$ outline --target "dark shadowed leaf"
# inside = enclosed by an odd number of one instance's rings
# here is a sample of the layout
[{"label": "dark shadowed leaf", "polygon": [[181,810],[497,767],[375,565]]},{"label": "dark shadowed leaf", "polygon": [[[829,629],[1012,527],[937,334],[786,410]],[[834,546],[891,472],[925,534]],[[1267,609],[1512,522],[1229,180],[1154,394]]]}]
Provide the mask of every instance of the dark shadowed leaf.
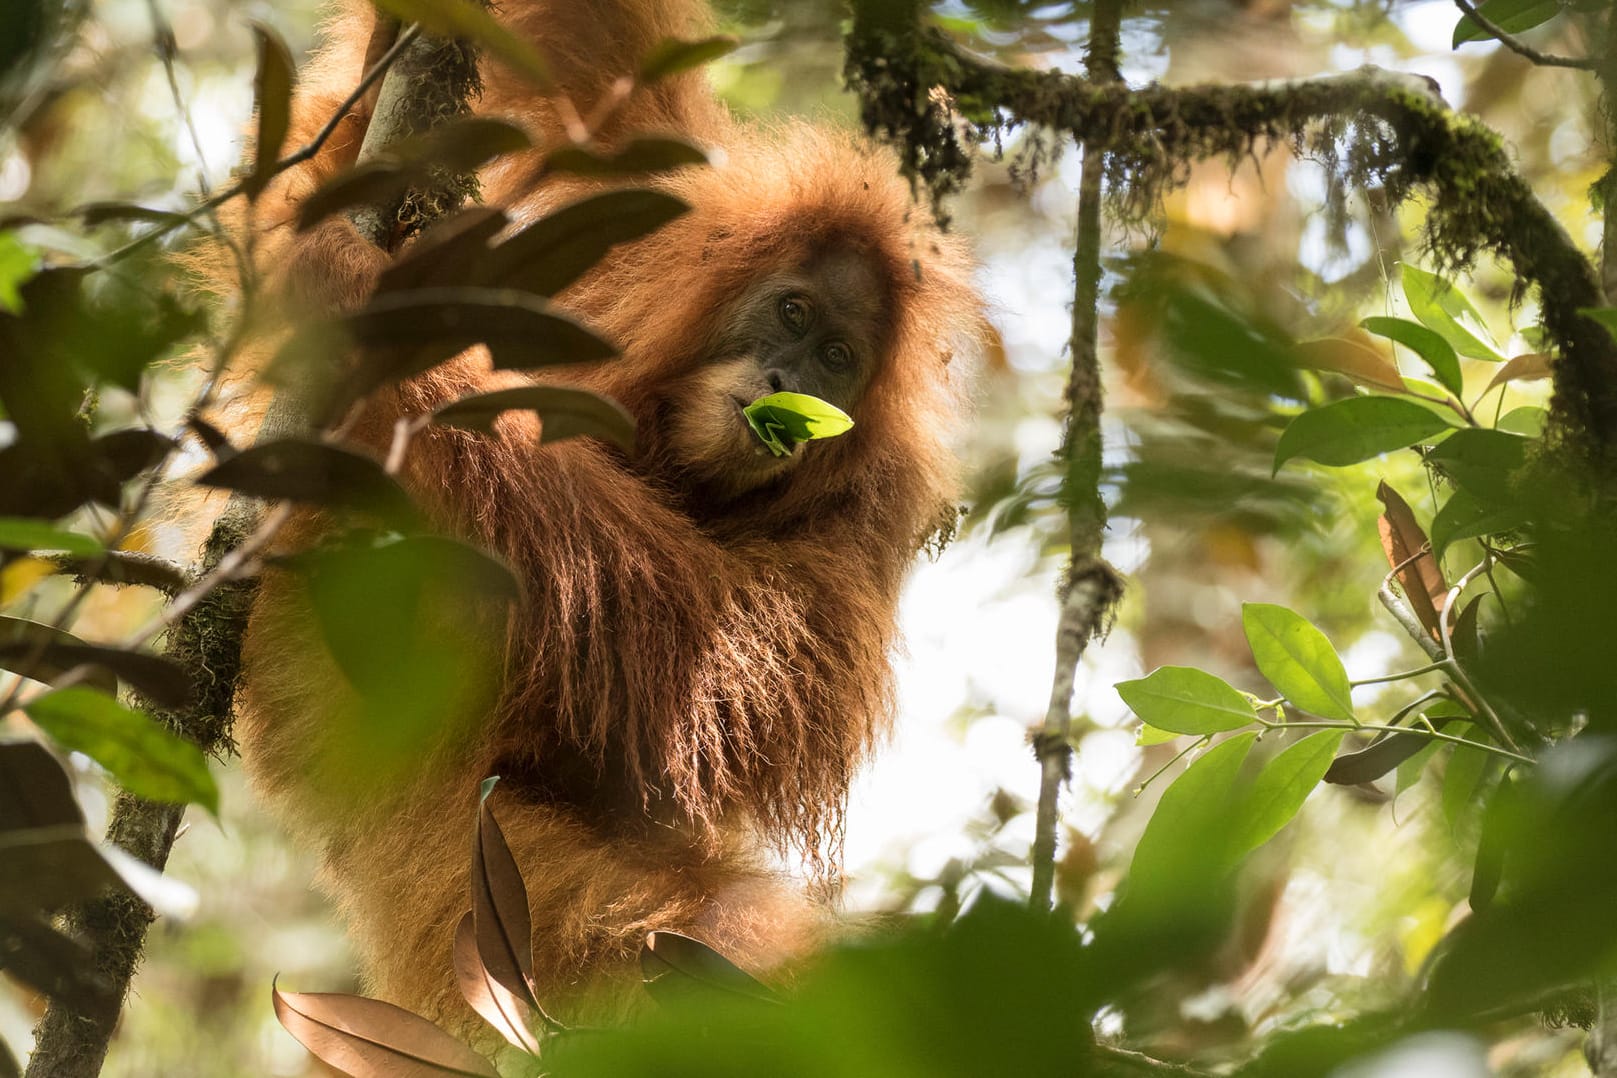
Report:
[{"label": "dark shadowed leaf", "polygon": [[635,420],[617,403],[596,393],[570,388],[537,385],[519,387],[466,397],[441,407],[434,412],[434,420],[442,424],[489,433],[496,416],[507,410],[518,409],[535,411],[542,421],[541,442],[548,443],[579,435],[591,436],[612,442],[628,452],[633,452],[635,437]]},{"label": "dark shadowed leaf", "polygon": [[221,430],[200,416],[192,415],[187,418],[186,425],[217,459],[234,454],[235,450],[228,438]]},{"label": "dark shadowed leaf", "polygon": [[692,989],[722,992],[750,999],[775,1002],[779,999],[770,989],[707,944],[688,936],[666,931],[655,931],[648,934],[640,956],[641,971],[649,993],[660,1000],[668,997],[670,993],[687,993]]},{"label": "dark shadowed leaf", "polygon": [[1434,554],[1440,559],[1452,543],[1465,539],[1498,534],[1517,529],[1527,522],[1527,509],[1519,503],[1496,505],[1480,501],[1463,488],[1453,492],[1449,498],[1439,509],[1433,520],[1431,537]]},{"label": "dark shadowed leaf", "polygon": [[497,779],[488,779],[482,785],[472,867],[472,914],[478,955],[488,975],[517,998],[540,1010],[532,982],[532,930],[527,892],[520,873],[488,801]]},{"label": "dark shadowed leaf", "polygon": [[88,228],[107,223],[130,221],[164,226],[179,224],[185,220],[185,216],[180,213],[125,202],[104,201],[83,204],[73,211]]},{"label": "dark shadowed leaf", "polygon": [[354,1078],[441,1078],[446,1075],[474,1078],[498,1078],[493,1065],[427,1020],[391,1004],[352,995],[333,993],[290,993],[271,988],[275,1013],[284,1028],[316,1057]]},{"label": "dark shadowed leaf", "polygon": [[[69,633],[45,624],[24,619],[0,615],[0,656],[0,668],[49,684],[78,663],[58,661],[55,657],[63,647],[86,647],[85,642]],[[83,682],[112,696],[117,693],[117,680],[111,671],[98,667],[88,672]]]},{"label": "dark shadowed leaf", "polygon": [[[1558,14],[1562,6],[1561,0],[1486,0],[1476,6],[1479,13],[1508,34],[1514,34],[1535,28]],[[1452,47],[1457,48],[1468,41],[1492,39],[1493,34],[1468,15],[1463,15],[1456,24],[1453,32]]]},{"label": "dark shadowed leaf", "polygon": [[1448,587],[1435,558],[1429,550],[1429,542],[1408,504],[1396,491],[1383,481],[1378,485],[1377,496],[1385,508],[1377,523],[1383,547],[1390,568],[1398,569],[1397,579],[1419,621],[1431,633],[1434,640],[1439,637],[1438,616],[1446,603]]},{"label": "dark shadowed leaf", "polygon": [[470,40],[528,79],[537,88],[549,88],[550,82],[547,65],[535,47],[499,22],[484,7],[466,0],[373,0],[376,6],[406,22],[417,22],[427,31],[437,36]]},{"label": "dark shadowed leaf", "polygon": [[1363,320],[1360,324],[1367,331],[1385,337],[1405,346],[1416,353],[1433,372],[1444,387],[1457,395],[1463,393],[1463,378],[1455,349],[1444,337],[1426,326],[1401,318],[1374,316]]},{"label": "dark shadowed leaf", "polygon": [[616,348],[543,299],[523,291],[504,288],[435,287],[377,296],[362,310],[345,317],[340,324],[356,342],[369,348],[364,368],[352,381],[355,394],[422,372],[474,345],[487,344],[497,369],[518,369],[604,360],[617,354]]},{"label": "dark shadowed leaf", "polygon": [[447,283],[470,279],[474,269],[488,254],[490,241],[509,223],[505,213],[497,208],[477,206],[465,209],[437,223],[401,254],[379,277],[376,292],[404,291],[426,287],[439,282]]},{"label": "dark shadowed leaf", "polygon": [[97,895],[110,887],[123,887],[123,882],[90,839],[82,824],[75,823],[0,832],[0,862],[6,866],[6,872],[0,874],[0,914],[37,910],[55,911],[76,901]]},{"label": "dark shadowed leaf", "polygon": [[484,278],[491,284],[520,289],[543,297],[555,294],[593,267],[612,246],[640,239],[690,210],[688,204],[671,195],[647,189],[624,189],[589,196],[545,216],[493,248]]},{"label": "dark shadowed leaf", "polygon": [[457,925],[453,953],[456,978],[462,994],[475,1011],[510,1043],[532,1054],[539,1053],[539,1042],[531,1027],[538,1019],[538,1013],[522,999],[514,995],[488,973],[479,955],[472,914],[468,911]]},{"label": "dark shadowed leaf", "polygon": [[1301,455],[1329,466],[1345,466],[1361,462],[1384,453],[1404,448],[1450,430],[1452,426],[1435,412],[1415,402],[1385,397],[1366,396],[1347,399],[1301,413],[1288,424],[1277,442],[1274,465],[1275,472],[1288,460]]},{"label": "dark shadowed leaf", "polygon": [[688,41],[670,38],[659,42],[648,52],[642,61],[638,76],[640,82],[649,83],[710,62],[733,51],[739,43],[734,37],[714,36],[709,38]]},{"label": "dark shadowed leaf", "polygon": [[[1415,734],[1397,733],[1383,733],[1366,748],[1337,757],[1323,776],[1324,781],[1340,785],[1356,785],[1376,780],[1395,768],[1400,768],[1399,790],[1405,789],[1414,779],[1406,780],[1402,765],[1423,752],[1428,756],[1436,752],[1442,742]],[[1442,731],[1445,725],[1453,721],[1452,717],[1441,717],[1428,710],[1427,715],[1437,730]]]},{"label": "dark shadowed leaf", "polygon": [[27,552],[58,552],[81,557],[91,557],[105,550],[100,541],[92,537],[58,528],[43,521],[22,517],[0,517],[0,549]]},{"label": "dark shadowed leaf", "polygon": [[1310,793],[1326,773],[1345,734],[1344,729],[1312,731],[1268,761],[1232,809],[1231,830],[1231,856],[1238,860],[1267,842],[1295,817]]},{"label": "dark shadowed leaf", "polygon": [[132,428],[101,435],[93,440],[92,447],[103,463],[105,474],[116,483],[122,483],[161,463],[176,446],[172,440],[156,431],[144,428]]},{"label": "dark shadowed leaf", "polygon": [[1349,683],[1340,658],[1322,632],[1295,612],[1275,604],[1245,603],[1243,607],[1243,627],[1258,668],[1289,702],[1298,709],[1331,719],[1354,721]]},{"label": "dark shadowed leaf", "polygon": [[[0,667],[22,673],[19,667],[33,662],[35,671],[54,669],[64,672],[80,665],[96,667],[110,672],[147,698],[160,705],[176,708],[185,706],[194,699],[194,683],[185,668],[172,660],[152,654],[80,642],[64,634],[55,636],[39,631],[48,627],[24,622],[31,628],[10,639],[0,639]],[[16,630],[18,624],[11,619],[0,619],[7,623],[6,629]]]},{"label": "dark shadowed leaf", "polygon": [[1238,729],[1256,721],[1256,714],[1248,698],[1216,676],[1194,668],[1168,666],[1159,668],[1145,678],[1117,683],[1116,690],[1127,705],[1149,726],[1178,734],[1202,735]]},{"label": "dark shadowed leaf", "polygon": [[546,156],[545,167],[554,172],[564,172],[597,177],[615,177],[656,174],[682,167],[708,164],[707,155],[697,147],[683,140],[661,137],[634,138],[618,150],[603,153],[581,146],[563,147]]},{"label": "dark shadowed leaf", "polygon": [[483,116],[467,116],[437,126],[427,133],[389,148],[389,155],[401,160],[427,165],[454,173],[472,172],[496,157],[529,149],[533,142],[524,129],[509,121]]},{"label": "dark shadowed leaf", "polygon": [[49,693],[32,701],[26,708],[29,717],[62,746],[86,754],[109,772],[126,790],[154,800],[175,803],[198,803],[217,816],[219,791],[200,748],[170,732],[148,715],[120,705],[115,699],[92,689],[75,687]]},{"label": "dark shadowed leaf", "polygon": [[60,825],[84,826],[85,821],[82,811],[73,795],[69,778],[52,753],[43,744],[33,740],[0,741],[0,832],[24,828],[41,828]]},{"label": "dark shadowed leaf", "polygon": [[296,229],[303,232],[333,214],[360,206],[385,203],[399,196],[419,173],[417,166],[396,160],[377,158],[338,173],[297,204]]},{"label": "dark shadowed leaf", "polygon": [[407,521],[417,515],[407,495],[374,459],[349,450],[314,440],[286,438],[249,447],[196,478],[199,485],[223,488],[264,499],[284,499],[331,508],[346,508],[375,514],[385,519]]},{"label": "dark shadowed leaf", "polygon": [[1403,290],[1412,312],[1421,323],[1441,335],[1460,355],[1499,363],[1502,359],[1487,337],[1482,318],[1465,294],[1448,281],[1409,263],[1403,263],[1400,268]]},{"label": "dark shadowed leaf", "polygon": [[289,49],[276,31],[261,22],[250,22],[257,48],[258,64],[255,79],[255,102],[258,114],[253,168],[242,184],[250,200],[256,198],[271,180],[290,126],[292,89],[295,77],[295,69]]},{"label": "dark shadowed leaf", "polygon": [[93,953],[87,945],[75,938],[59,932],[45,919],[32,914],[0,914],[0,966],[10,976],[48,996],[91,1013],[113,999],[110,985],[96,971]]},{"label": "dark shadowed leaf", "polygon": [[1513,381],[1527,381],[1538,380],[1550,377],[1553,372],[1553,361],[1547,353],[1535,352],[1514,356],[1501,366],[1485,388],[1485,393],[1499,385]]}]

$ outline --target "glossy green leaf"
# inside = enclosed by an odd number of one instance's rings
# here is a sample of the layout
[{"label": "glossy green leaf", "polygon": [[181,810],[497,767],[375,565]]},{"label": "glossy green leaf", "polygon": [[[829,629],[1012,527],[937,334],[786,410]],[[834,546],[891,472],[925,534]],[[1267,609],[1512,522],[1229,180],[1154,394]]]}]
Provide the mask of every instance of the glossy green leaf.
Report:
[{"label": "glossy green leaf", "polygon": [[1221,873],[1227,866],[1224,822],[1238,775],[1257,734],[1240,733],[1211,747],[1185,770],[1164,792],[1133,854],[1125,902],[1152,904],[1170,899],[1184,877],[1203,877],[1206,872]]},{"label": "glossy green leaf", "polygon": [[1364,319],[1360,324],[1366,331],[1392,340],[1407,347],[1418,355],[1434,373],[1442,385],[1458,396],[1463,393],[1463,379],[1456,350],[1444,337],[1426,326],[1401,318],[1376,316]]},{"label": "glossy green leaf", "polygon": [[1387,397],[1369,396],[1346,399],[1298,414],[1286,427],[1277,443],[1274,467],[1275,472],[1287,461],[1299,455],[1329,466],[1347,466],[1430,439],[1451,429],[1451,424],[1431,410],[1415,402]]},{"label": "glossy green leaf", "polygon": [[1181,735],[1171,731],[1161,730],[1144,723],[1142,723],[1136,732],[1135,745],[1143,747],[1171,742]]},{"label": "glossy green leaf", "polygon": [[1320,782],[1333,760],[1346,732],[1340,729],[1315,731],[1287,747],[1265,764],[1231,814],[1231,856],[1237,860],[1266,843],[1295,817],[1310,793]]},{"label": "glossy green leaf", "polygon": [[1143,678],[1118,683],[1115,689],[1136,715],[1151,727],[1179,734],[1203,735],[1238,729],[1255,722],[1256,714],[1248,698],[1215,675],[1193,668],[1165,665]]},{"label": "glossy green leaf", "polygon": [[839,436],[854,427],[854,421],[839,408],[819,398],[800,393],[780,392],[757,399],[743,409],[747,422],[757,436],[777,456],[787,456],[796,443]]},{"label": "glossy green leaf", "polygon": [[1295,612],[1275,604],[1247,603],[1243,606],[1243,627],[1258,668],[1290,704],[1299,709],[1329,719],[1355,721],[1348,679],[1341,660],[1323,633]]},{"label": "glossy green leaf", "polygon": [[0,517],[0,548],[17,551],[38,551],[59,552],[78,557],[88,557],[101,553],[104,549],[102,543],[93,537],[62,529],[35,519],[19,517]]},{"label": "glossy green leaf", "polygon": [[[1477,6],[1478,12],[1506,33],[1513,34],[1532,29],[1554,17],[1561,9],[1561,0],[1486,0]],[[1462,15],[1454,27],[1451,47],[1457,48],[1468,41],[1492,39],[1493,35],[1469,15]]]},{"label": "glossy green leaf", "polygon": [[123,706],[111,697],[88,688],[72,687],[41,696],[26,707],[29,717],[55,741],[96,761],[126,790],[153,800],[174,803],[198,803],[216,816],[220,795],[201,748],[177,736],[148,715]]},{"label": "glossy green leaf", "polygon": [[1489,339],[1481,317],[1464,293],[1450,283],[1434,274],[1404,262],[1401,269],[1404,294],[1416,319],[1443,337],[1460,355],[1499,363],[1503,358]]},{"label": "glossy green leaf", "polygon": [[417,22],[428,32],[441,37],[467,39],[487,49],[489,53],[523,75],[536,87],[543,89],[551,86],[547,64],[534,45],[498,22],[487,9],[468,0],[373,0],[376,6],[406,22]]}]

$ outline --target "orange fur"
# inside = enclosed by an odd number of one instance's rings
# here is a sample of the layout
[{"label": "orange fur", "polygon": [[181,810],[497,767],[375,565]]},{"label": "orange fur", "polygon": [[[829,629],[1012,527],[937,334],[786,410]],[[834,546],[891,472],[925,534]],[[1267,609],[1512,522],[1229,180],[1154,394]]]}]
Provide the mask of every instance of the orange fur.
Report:
[{"label": "orange fur", "polygon": [[[563,1010],[621,1011],[635,955],[648,929],[675,929],[705,938],[746,965],[765,966],[808,948],[823,929],[822,911],[768,866],[768,851],[791,846],[834,865],[850,777],[891,721],[895,607],[905,569],[953,496],[953,464],[943,440],[957,424],[960,369],[950,354],[975,340],[982,320],[961,246],[935,232],[884,155],[851,136],[802,124],[740,125],[690,72],[633,97],[602,137],[668,130],[725,152],[719,167],[683,170],[654,180],[694,209],[648,238],[620,248],[558,299],[623,350],[621,358],[564,378],[616,398],[637,418],[643,450],[632,460],[587,439],[537,447],[535,422],[504,418],[497,437],[434,428],[413,445],[404,481],[442,526],[500,553],[525,584],[496,688],[470,686],[411,781],[360,796],[320,760],[341,736],[340,674],[313,649],[295,581],[267,580],[247,641],[247,703],[238,728],[253,781],[325,855],[324,881],[344,906],[376,993],[438,1017],[464,1020],[450,978],[449,940],[467,901],[470,829],[479,779],[505,774],[495,807],[531,891],[540,993]],[[846,436],[809,446],[744,496],[714,498],[702,471],[719,457],[704,432],[702,407],[739,374],[706,362],[730,301],[766,271],[808,264],[828,249],[862,255],[883,280],[883,356]],[[500,15],[547,51],[560,88],[583,113],[660,38],[705,33],[706,13],[690,0],[507,1]],[[258,208],[258,255],[306,299],[340,307],[359,304],[384,261],[341,222],[295,237],[286,223],[299,198],[352,159],[365,121],[356,116],[315,160],[276,181]],[[372,16],[353,6],[331,21],[323,48],[302,73],[291,144],[320,127],[360,75]],[[382,395],[357,434],[381,448],[393,419],[507,380],[470,355]],[[535,179],[537,154],[498,161],[482,175],[485,199],[523,223],[595,188],[579,179]],[[508,73],[491,66],[477,112],[518,118],[547,146],[561,140],[553,105]]]}]

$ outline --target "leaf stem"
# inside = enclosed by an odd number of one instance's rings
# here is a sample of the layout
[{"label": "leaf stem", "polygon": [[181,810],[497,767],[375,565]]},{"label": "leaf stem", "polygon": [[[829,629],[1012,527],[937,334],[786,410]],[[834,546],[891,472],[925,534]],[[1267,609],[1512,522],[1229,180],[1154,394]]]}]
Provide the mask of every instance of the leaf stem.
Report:
[{"label": "leaf stem", "polygon": [[1431,739],[1469,746],[1518,762],[1532,765],[1536,764],[1536,760],[1521,753],[1497,746],[1485,744],[1467,738],[1414,727],[1364,724],[1355,725],[1344,721],[1311,721],[1275,723],[1259,718],[1257,722],[1267,729],[1336,729],[1405,734],[1411,734]]},{"label": "leaf stem", "polygon": [[1441,671],[1447,671],[1451,668],[1446,660],[1442,660],[1417,669],[1375,677],[1349,681],[1350,687],[1356,687],[1374,684],[1393,682],[1412,678],[1426,674]]},{"label": "leaf stem", "polygon": [[[1202,735],[1183,749],[1135,787],[1133,794],[1137,797],[1153,782],[1187,755],[1211,740],[1211,735]],[[1264,725],[1279,725],[1266,723]]]}]

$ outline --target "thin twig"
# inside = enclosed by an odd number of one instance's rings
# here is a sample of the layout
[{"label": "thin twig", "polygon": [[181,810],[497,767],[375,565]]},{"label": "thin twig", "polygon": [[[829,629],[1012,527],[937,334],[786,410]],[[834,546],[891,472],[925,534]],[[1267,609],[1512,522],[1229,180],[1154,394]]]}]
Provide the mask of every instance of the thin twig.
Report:
[{"label": "thin twig", "polygon": [[[271,174],[277,174],[313,158],[323,147],[348,113],[385,74],[402,51],[420,32],[419,24],[411,24],[399,37],[395,43],[365,75],[313,139],[298,150],[276,162]],[[245,179],[229,186],[188,211],[89,263],[87,268],[100,269],[115,264],[174,231],[194,223],[196,218],[243,194],[247,188]]]},{"label": "thin twig", "polygon": [[1597,70],[1597,64],[1593,59],[1548,54],[1529,46],[1484,15],[1468,0],[1453,0],[1457,8],[1507,48],[1538,66],[1565,68],[1589,71]]}]

